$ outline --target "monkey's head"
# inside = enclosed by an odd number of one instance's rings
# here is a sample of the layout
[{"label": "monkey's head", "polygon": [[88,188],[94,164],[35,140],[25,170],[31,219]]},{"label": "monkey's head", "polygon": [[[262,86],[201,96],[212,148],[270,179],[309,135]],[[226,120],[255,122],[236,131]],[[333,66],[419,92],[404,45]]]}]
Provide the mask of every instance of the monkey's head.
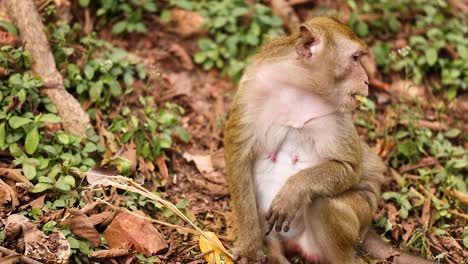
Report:
[{"label": "monkey's head", "polygon": [[359,96],[367,96],[369,82],[368,77],[360,61],[361,56],[367,53],[367,46],[348,26],[331,17],[317,17],[308,21],[301,25],[297,34],[295,49],[300,61],[301,65],[310,72],[310,77],[304,77],[311,82],[310,89],[314,92],[326,97],[328,100],[337,105],[340,111],[353,111],[359,104],[358,100]]}]

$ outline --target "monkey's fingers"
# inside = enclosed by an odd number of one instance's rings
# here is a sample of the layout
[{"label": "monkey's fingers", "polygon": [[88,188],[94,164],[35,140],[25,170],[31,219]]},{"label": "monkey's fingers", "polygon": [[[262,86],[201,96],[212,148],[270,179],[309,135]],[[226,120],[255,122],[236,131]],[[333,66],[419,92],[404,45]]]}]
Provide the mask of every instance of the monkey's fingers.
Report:
[{"label": "monkey's fingers", "polygon": [[283,228],[283,224],[286,219],[286,216],[284,215],[280,215],[278,218],[277,223],[276,221],[275,228],[276,232],[281,232],[282,228]]},{"label": "monkey's fingers", "polygon": [[284,232],[288,232],[290,227],[291,221],[292,220],[286,219],[283,225],[283,230]]},{"label": "monkey's fingers", "polygon": [[270,233],[275,225],[276,221],[277,221],[278,215],[274,214],[272,214],[272,216],[267,220],[265,233],[263,234],[266,236]]}]

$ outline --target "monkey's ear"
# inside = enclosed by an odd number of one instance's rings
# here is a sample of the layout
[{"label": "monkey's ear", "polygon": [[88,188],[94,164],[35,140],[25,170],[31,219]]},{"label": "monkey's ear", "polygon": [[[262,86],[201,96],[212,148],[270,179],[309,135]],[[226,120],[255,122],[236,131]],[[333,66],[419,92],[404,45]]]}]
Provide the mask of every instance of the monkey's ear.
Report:
[{"label": "monkey's ear", "polygon": [[321,42],[320,35],[307,27],[306,25],[301,25],[299,28],[299,37],[296,44],[296,51],[298,55],[302,57],[309,58],[316,54],[318,51],[319,43]]}]

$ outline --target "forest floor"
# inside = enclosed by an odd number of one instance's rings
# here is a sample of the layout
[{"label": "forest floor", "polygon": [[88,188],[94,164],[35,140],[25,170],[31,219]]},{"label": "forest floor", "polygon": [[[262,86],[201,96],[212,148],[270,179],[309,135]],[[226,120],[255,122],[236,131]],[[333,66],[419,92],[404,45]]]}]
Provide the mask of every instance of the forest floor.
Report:
[{"label": "forest floor", "polygon": [[[380,201],[374,224],[379,233],[395,246],[409,249],[414,255],[421,255],[447,263],[464,263],[468,257],[468,238],[466,206],[468,201],[466,191],[466,166],[467,159],[466,124],[468,109],[465,91],[459,93],[455,99],[449,101],[444,93],[434,92],[428,82],[415,84],[397,72],[383,72],[376,63],[375,56],[372,52],[363,63],[371,78],[370,98],[372,103],[364,106],[354,114],[359,134],[378,154],[390,168],[383,187],[384,196]],[[149,163],[137,157],[134,144],[126,143],[121,145],[134,150],[125,157],[139,162],[132,170],[144,174],[143,181],[150,175],[154,177],[146,187],[177,206],[184,214],[202,230],[214,232],[228,250],[235,239],[236,226],[230,204],[229,194],[224,172],[225,167],[223,153],[223,130],[233,96],[236,90],[236,83],[221,75],[218,70],[204,70],[191,59],[198,50],[197,42],[201,33],[188,37],[182,37],[181,28],[164,24],[155,16],[145,18],[148,33],[142,34],[130,33],[123,36],[114,36],[109,28],[96,27],[98,38],[126,51],[131,55],[132,59],[144,64],[152,78],[146,82],[137,80],[132,86],[133,92],[113,100],[112,107],[101,122],[98,113],[92,120],[95,129],[101,137],[111,125],[113,117],[119,116],[124,105],[135,105],[143,94],[152,96],[159,107],[172,102],[185,109],[180,118],[180,124],[190,136],[187,143],[175,137],[174,144],[160,157]],[[141,257],[142,263],[204,263],[199,246],[199,237],[195,231],[155,224],[168,245],[167,249],[150,259]],[[168,210],[149,210],[146,205],[135,205],[139,201],[132,198],[133,208],[127,200],[128,192],[109,192],[107,202],[131,209],[144,209],[148,215],[162,222],[191,228]],[[371,48],[379,40],[385,40],[395,52],[407,46],[410,36],[422,34],[403,24],[398,34],[364,38]],[[31,201],[37,198],[42,199],[41,205],[47,202],[38,194],[20,194],[20,203],[16,209],[9,207],[2,208],[2,220],[12,214],[26,212]],[[133,254],[121,255],[100,255],[92,259],[84,258],[83,263],[98,261],[106,263],[129,263],[136,260]],[[59,222],[58,210],[44,210],[42,217],[32,217],[40,227],[49,220],[54,219]],[[297,4],[295,11],[299,19],[304,19],[315,6],[311,4]],[[89,30],[89,20],[81,10],[76,10],[74,19]],[[15,168],[8,153],[0,152],[1,159],[0,168]],[[21,252],[21,248],[6,237],[3,246]],[[443,177],[441,170],[454,164],[460,168],[455,173],[447,169]],[[102,220],[94,223],[100,234],[106,227]],[[81,101],[84,108],[89,108],[92,103],[86,99]],[[440,156],[435,155],[434,146],[440,146],[437,150],[448,154]],[[48,194],[45,200],[53,202],[57,195]],[[103,212],[89,210],[88,218]],[[451,56],[452,49],[447,49],[441,56]],[[132,107],[132,112],[144,111],[143,107],[138,108]],[[373,263],[377,262],[363,257],[362,262]],[[68,70],[64,67],[59,69],[65,77]],[[437,74],[425,79],[441,79]],[[293,263],[303,263],[299,258],[294,258]],[[141,182],[141,178],[134,176],[135,181]],[[84,256],[75,249],[76,256]],[[73,208],[84,208],[83,203]],[[108,248],[96,246],[94,250]],[[85,181],[81,187],[87,187]]]}]

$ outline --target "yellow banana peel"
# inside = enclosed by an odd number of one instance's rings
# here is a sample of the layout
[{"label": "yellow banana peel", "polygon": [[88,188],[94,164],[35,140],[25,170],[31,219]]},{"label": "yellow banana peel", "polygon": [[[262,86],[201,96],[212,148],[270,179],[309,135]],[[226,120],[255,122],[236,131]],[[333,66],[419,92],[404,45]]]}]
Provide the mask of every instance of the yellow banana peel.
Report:
[{"label": "yellow banana peel", "polygon": [[[201,235],[200,234],[199,241],[199,246],[201,253],[209,252],[210,251],[214,251],[211,253],[207,253],[204,257],[207,262],[208,263],[213,264],[211,263],[220,264],[234,264],[233,260],[219,249],[218,247]],[[219,243],[218,244],[224,249],[225,249],[216,234],[212,232],[204,232],[205,235],[210,238],[214,241]]]},{"label": "yellow banana peel", "polygon": [[356,95],[354,96],[357,101],[362,104],[366,102],[366,97],[360,95]]}]

